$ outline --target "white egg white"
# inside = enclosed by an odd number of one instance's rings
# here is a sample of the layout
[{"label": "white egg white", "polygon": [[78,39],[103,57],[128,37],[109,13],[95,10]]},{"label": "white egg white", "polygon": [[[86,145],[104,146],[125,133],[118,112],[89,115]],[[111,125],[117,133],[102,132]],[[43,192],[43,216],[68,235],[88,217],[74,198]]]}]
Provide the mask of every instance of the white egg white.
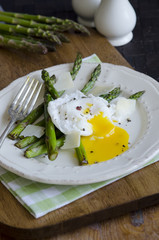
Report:
[{"label": "white egg white", "polygon": [[70,95],[66,95],[62,97],[50,102],[48,106],[48,111],[50,115],[53,122],[58,129],[65,134],[69,134],[74,131],[76,132],[79,131],[81,136],[88,136],[92,134],[92,125],[87,121],[102,112],[103,113],[103,117],[107,116],[110,120],[111,119],[113,114],[114,114],[115,108],[115,104],[109,105],[107,101],[100,97],[96,97],[92,95],[86,96],[81,92],[78,90]]}]

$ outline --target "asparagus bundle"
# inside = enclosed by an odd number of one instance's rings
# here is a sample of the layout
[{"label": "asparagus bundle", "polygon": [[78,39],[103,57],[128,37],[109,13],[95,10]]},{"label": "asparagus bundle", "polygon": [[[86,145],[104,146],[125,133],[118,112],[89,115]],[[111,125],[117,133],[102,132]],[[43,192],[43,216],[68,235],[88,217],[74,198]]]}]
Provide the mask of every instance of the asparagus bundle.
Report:
[{"label": "asparagus bundle", "polygon": [[[65,36],[63,32],[70,31],[77,31],[89,35],[89,31],[82,25],[77,23],[74,21],[67,19],[62,19],[53,17],[49,17],[38,15],[23,14],[19,13],[7,12],[0,12],[0,21],[4,22],[0,24],[0,46],[10,47],[18,49],[24,49],[30,51],[44,54],[55,49],[54,45],[56,44],[60,45],[64,42],[68,43],[69,39]],[[31,41],[28,36],[32,38]]]}]

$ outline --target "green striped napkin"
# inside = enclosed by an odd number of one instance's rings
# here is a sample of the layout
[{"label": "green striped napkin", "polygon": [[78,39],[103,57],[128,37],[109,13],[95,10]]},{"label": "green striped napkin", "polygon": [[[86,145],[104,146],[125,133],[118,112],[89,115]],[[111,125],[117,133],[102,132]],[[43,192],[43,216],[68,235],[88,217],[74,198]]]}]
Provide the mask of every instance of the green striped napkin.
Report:
[{"label": "green striped napkin", "polygon": [[[101,182],[92,184],[74,186],[58,185],[53,185],[36,182],[20,177],[15,174],[4,169],[0,167],[0,180],[19,202],[36,218],[40,217],[50,212],[68,204],[90,193],[119,179],[127,175],[120,176],[116,178]],[[94,62],[100,62],[99,58],[94,54],[93,55],[85,59],[85,61]],[[158,155],[142,167],[144,167],[155,162],[159,160],[159,155]]]}]

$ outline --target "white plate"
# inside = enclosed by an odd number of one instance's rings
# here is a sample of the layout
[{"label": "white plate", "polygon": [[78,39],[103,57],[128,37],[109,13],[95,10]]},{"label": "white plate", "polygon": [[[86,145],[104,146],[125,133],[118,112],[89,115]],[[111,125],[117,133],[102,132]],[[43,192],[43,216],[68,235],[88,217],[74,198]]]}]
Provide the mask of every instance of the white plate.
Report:
[{"label": "white plate", "polygon": [[[53,184],[75,185],[92,183],[107,180],[136,170],[143,167],[149,161],[159,152],[159,130],[158,126],[159,118],[159,86],[157,82],[148,76],[125,67],[105,63],[101,63],[102,71],[97,84],[99,86],[98,90],[101,90],[101,86],[108,90],[120,85],[124,96],[128,96],[131,94],[141,90],[147,91],[137,103],[136,111],[131,119],[132,121],[123,125],[123,127],[129,132],[131,144],[129,150],[125,152],[121,155],[108,161],[97,164],[85,166],[78,166],[78,162],[73,151],[67,151],[61,150],[58,157],[54,162],[50,161],[44,156],[31,159],[26,159],[23,155],[24,151],[19,149],[14,146],[15,141],[8,139],[6,139],[0,150],[0,165],[6,169],[23,177],[36,181]],[[16,93],[26,78],[25,76],[16,80],[0,92],[0,100],[1,104],[0,113],[0,121],[1,125],[0,130],[0,134],[2,133],[9,119],[7,111],[8,107],[12,101]],[[91,73],[97,64],[91,63],[83,63],[80,71],[75,82],[75,87],[81,89],[88,80]],[[59,75],[61,71],[70,71],[72,67],[72,64],[63,64],[46,69],[51,74]],[[30,73],[29,76],[41,79],[41,70]],[[42,97],[38,101],[42,101]]]}]

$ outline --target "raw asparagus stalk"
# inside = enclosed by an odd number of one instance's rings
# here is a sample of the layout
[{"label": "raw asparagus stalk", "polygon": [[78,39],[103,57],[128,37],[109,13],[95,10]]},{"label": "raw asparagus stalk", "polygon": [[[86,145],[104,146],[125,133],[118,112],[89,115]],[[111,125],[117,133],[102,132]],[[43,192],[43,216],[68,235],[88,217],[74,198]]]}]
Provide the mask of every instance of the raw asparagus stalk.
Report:
[{"label": "raw asparagus stalk", "polygon": [[56,43],[54,43],[46,39],[38,39],[47,49],[49,51],[54,51],[52,52],[56,51],[56,45],[55,47]]},{"label": "raw asparagus stalk", "polygon": [[1,35],[8,38],[17,40],[22,41],[22,40],[26,42],[28,42],[34,44],[38,44],[42,46],[47,50],[44,51],[54,51],[56,50],[55,45],[56,44],[46,39],[39,38],[35,37],[37,38],[34,38],[30,36],[20,34],[16,34],[16,35],[12,33],[13,34],[8,34],[5,32],[1,32],[0,35]]},{"label": "raw asparagus stalk", "polygon": [[0,23],[0,30],[3,31],[11,33],[19,33],[30,36],[43,37],[41,38],[47,39],[58,44],[61,44],[61,42],[59,38],[51,32],[49,31],[45,31],[39,28],[31,28],[27,27],[29,28],[20,25],[6,24]]},{"label": "raw asparagus stalk", "polygon": [[130,96],[129,95],[129,99],[133,99],[136,100],[140,98],[145,92],[146,91],[140,91],[138,92],[137,92],[133,94]]},{"label": "raw asparagus stalk", "polygon": [[[26,150],[24,154],[26,156],[24,157],[31,158],[36,157],[43,154],[47,154],[47,148],[45,143],[41,144],[38,144],[38,141],[36,147],[35,145],[30,147]],[[65,138],[64,134],[63,136],[56,140],[56,144],[57,148],[59,148],[63,146]]]},{"label": "raw asparagus stalk", "polygon": [[0,34],[0,46],[6,47],[10,47],[12,48],[25,50],[30,51],[36,53],[46,54],[48,51],[48,49],[41,43],[37,41],[38,42],[33,42],[29,41],[26,39],[19,39],[16,37],[9,35],[11,36],[7,35],[4,35]]},{"label": "raw asparagus stalk", "polygon": [[101,66],[99,63],[98,65],[94,70],[91,75],[91,77],[89,81],[88,82],[81,91],[85,94],[87,94],[93,87],[95,83],[101,72]]},{"label": "raw asparagus stalk", "polygon": [[12,23],[10,24],[20,25],[26,27],[34,28],[38,28],[46,30],[52,30],[52,29],[51,25],[46,24],[38,23],[32,20],[26,20],[22,19],[9,16],[5,15],[4,15],[0,13],[0,21],[2,21],[6,23]]},{"label": "raw asparagus stalk", "polygon": [[103,94],[99,96],[103,98],[106,100],[110,103],[112,100],[116,98],[120,95],[121,91],[120,87],[117,87],[115,88],[106,94]]},{"label": "raw asparagus stalk", "polygon": [[69,38],[65,36],[65,34],[58,32],[53,32],[55,36],[56,34],[57,36],[60,40],[61,42],[65,43],[69,43],[70,42]]},{"label": "raw asparagus stalk", "polygon": [[63,19],[57,18],[52,16],[50,17],[39,15],[34,15],[18,13],[8,12],[1,12],[1,15],[9,16],[11,17],[24,19],[29,20],[33,20],[37,22],[40,22],[52,25],[53,26],[55,31],[65,31],[71,29],[84,33],[88,34],[89,35],[90,33],[87,28],[80,24],[78,24],[78,23],[68,19]]},{"label": "raw asparagus stalk", "polygon": [[82,57],[80,53],[78,53],[74,62],[74,64],[72,69],[70,73],[72,77],[72,78],[74,81],[81,67],[82,61]]},{"label": "raw asparagus stalk", "polygon": [[52,98],[50,94],[46,92],[44,98],[44,109],[45,125],[45,141],[48,154],[48,158],[51,160],[55,160],[58,154],[56,142],[56,137],[55,128],[50,116],[47,110],[48,104],[51,100],[52,102]]},{"label": "raw asparagus stalk", "polygon": [[36,108],[23,120],[10,132],[8,136],[9,138],[14,140],[18,138],[20,134],[24,129],[26,126],[33,123],[43,114],[44,110],[44,104],[39,105],[37,108]]},{"label": "raw asparagus stalk", "polygon": [[[51,25],[43,23],[36,22],[33,20],[27,20],[10,16],[5,15],[1,13],[0,14],[0,21],[2,21],[6,23],[10,23],[16,25],[20,25],[26,27],[32,28],[36,28],[44,30],[48,30],[52,32],[52,34],[57,35],[59,39],[63,42],[69,42],[68,38],[64,35],[65,34],[60,33],[62,31],[68,30],[68,26],[66,26],[66,24],[60,26],[58,25]],[[61,31],[58,33],[57,30],[59,29]],[[70,24],[69,27],[70,29]],[[54,34],[53,32],[54,30]]]}]

